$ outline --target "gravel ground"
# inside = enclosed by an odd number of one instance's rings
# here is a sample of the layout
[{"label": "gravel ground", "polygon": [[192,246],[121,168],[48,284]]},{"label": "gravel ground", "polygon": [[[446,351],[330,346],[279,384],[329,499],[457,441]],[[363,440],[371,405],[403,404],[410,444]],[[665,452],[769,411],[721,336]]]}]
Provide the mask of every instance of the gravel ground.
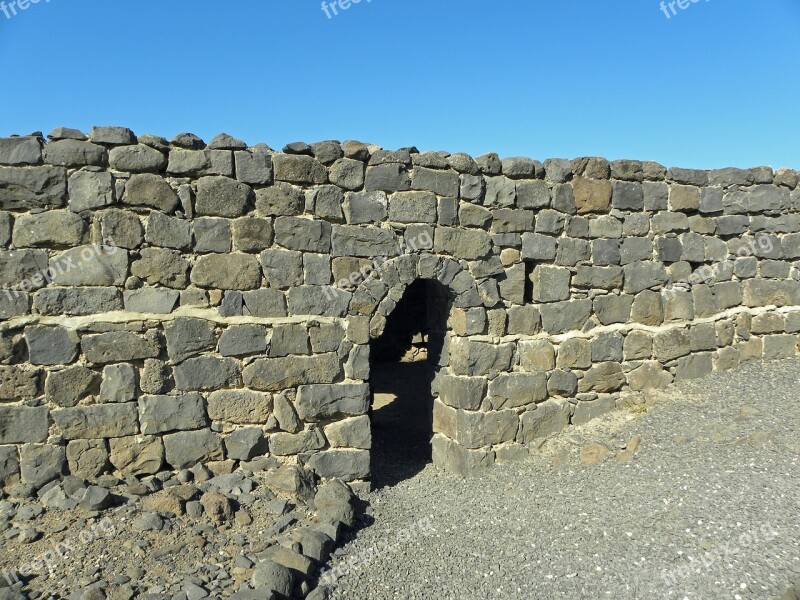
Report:
[{"label": "gravel ground", "polygon": [[[734,372],[717,373],[700,380],[680,383],[609,415],[556,436],[524,462],[499,466],[479,478],[463,480],[428,465],[404,480],[371,493],[365,521],[373,523],[359,531],[356,538],[338,551],[334,564],[342,575],[333,587],[332,598],[354,600],[407,598],[430,599],[674,598],[725,599],[781,597],[791,582],[800,579],[800,404],[796,392],[800,378],[800,360],[747,363]],[[630,462],[614,459],[623,447],[634,448],[637,435],[642,443]],[[602,459],[606,448],[609,456],[599,464],[582,464]]]}]

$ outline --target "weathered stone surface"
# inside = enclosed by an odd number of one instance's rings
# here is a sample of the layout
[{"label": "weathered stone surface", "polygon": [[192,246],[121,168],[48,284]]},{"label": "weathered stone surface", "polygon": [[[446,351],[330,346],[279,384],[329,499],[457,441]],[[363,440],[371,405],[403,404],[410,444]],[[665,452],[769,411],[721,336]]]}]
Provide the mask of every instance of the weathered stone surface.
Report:
[{"label": "weathered stone surface", "polygon": [[331,352],[308,357],[302,356],[294,356],[282,358],[269,358],[256,360],[244,368],[243,375],[245,385],[254,389],[265,391],[278,391],[300,385],[318,383],[328,383],[337,379],[341,372],[341,365],[337,356]]},{"label": "weathered stone surface", "polygon": [[320,476],[327,479],[338,478],[344,481],[351,481],[368,477],[370,470],[370,454],[369,450],[347,449],[334,449],[315,454],[308,460],[308,467]]},{"label": "weathered stone surface", "polygon": [[191,393],[178,396],[141,396],[138,401],[139,420],[142,434],[149,435],[179,430],[188,430],[204,428],[208,424],[206,416],[204,400],[200,394]]},{"label": "weathered stone surface", "polygon": [[55,423],[60,429],[64,437],[69,440],[76,439],[91,439],[120,437],[134,435],[139,432],[139,425],[137,417],[135,403],[124,403],[120,404],[102,404],[87,406],[80,406],[53,410],[51,414]]},{"label": "weathered stone surface", "polygon": [[48,434],[48,407],[6,406],[0,406],[0,444],[14,444],[45,441]]},{"label": "weathered stone surface", "polygon": [[123,286],[128,273],[128,255],[126,250],[113,246],[93,245],[95,244],[71,248],[51,258],[49,267],[53,283],[64,286]]},{"label": "weathered stone surface", "polygon": [[43,250],[14,250],[10,251],[0,250],[0,286],[11,289],[5,292],[6,296],[17,291],[25,291],[29,289],[36,289],[43,286],[46,281],[44,275],[48,268],[47,252]]},{"label": "weathered stone surface", "polygon": [[233,253],[221,255],[205,255],[198,258],[191,272],[191,279],[192,283],[201,287],[235,290],[248,290],[258,288],[261,281],[261,267],[256,258],[250,255]]},{"label": "weathered stone surface", "polygon": [[100,387],[100,401],[104,403],[122,403],[134,400],[136,395],[136,376],[135,369],[130,364],[117,364],[104,367]]},{"label": "weathered stone surface", "polygon": [[210,390],[239,385],[241,381],[240,367],[236,361],[230,358],[219,358],[212,356],[201,356],[188,359],[173,368],[173,373],[176,389],[181,390]]},{"label": "weathered stone surface", "polygon": [[509,370],[514,352],[514,344],[491,344],[484,342],[472,341],[467,338],[456,338],[451,341],[450,350],[451,370],[458,375],[476,376],[493,374]]},{"label": "weathered stone surface", "polygon": [[485,396],[486,388],[486,379],[483,377],[463,377],[448,375],[444,375],[439,378],[438,387],[439,399],[447,405],[456,408],[471,410],[478,410]]},{"label": "weathered stone surface", "polygon": [[273,406],[273,399],[271,394],[246,390],[218,390],[209,394],[207,404],[208,415],[210,420],[236,424],[265,424],[271,415]]},{"label": "weathered stone surface", "polygon": [[133,290],[126,290],[123,295],[123,299],[125,308],[128,312],[152,314],[169,314],[174,308],[179,298],[179,293],[173,290],[158,288],[148,288]]},{"label": "weathered stone surface", "polygon": [[90,142],[67,139],[51,142],[45,145],[43,154],[44,162],[51,165],[56,165],[65,167],[104,166],[107,158],[107,151],[101,146]]},{"label": "weathered stone surface", "polygon": [[376,256],[397,256],[399,252],[399,244],[397,238],[391,230],[370,226],[334,225],[332,229],[331,243],[332,247],[332,256],[347,256],[372,258]]},{"label": "weathered stone surface", "polygon": [[406,166],[402,164],[394,163],[388,163],[375,166],[372,166],[367,169],[364,185],[365,191],[383,191],[387,192],[406,191],[411,189],[411,179],[408,174]]},{"label": "weathered stone surface", "polygon": [[147,219],[145,238],[147,242],[155,246],[177,249],[188,249],[191,245],[191,223],[185,219],[176,218],[167,216],[159,212],[152,212]]},{"label": "weathered stone surface", "polygon": [[233,158],[233,152],[225,150],[179,149],[172,149],[169,154],[167,172],[174,175],[183,176],[209,176],[216,175],[232,177],[234,169]]},{"label": "weathered stone surface", "polygon": [[66,463],[65,448],[46,444],[26,444],[21,447],[20,454],[20,468],[22,482],[32,485],[36,489],[40,488],[50,481],[58,479],[65,472]]},{"label": "weathered stone surface", "polygon": [[70,210],[76,213],[88,210],[92,210],[114,204],[116,197],[113,179],[111,173],[86,171],[81,170],[74,173],[70,176],[68,182],[69,204]]},{"label": "weathered stone surface", "polygon": [[0,485],[7,487],[19,483],[20,479],[20,475],[19,454],[16,446],[0,446]]},{"label": "weathered stone surface", "polygon": [[163,464],[164,458],[164,448],[161,438],[152,436],[138,436],[132,437],[113,438],[109,440],[110,450],[109,458],[114,467],[120,471],[124,476],[138,476],[152,474],[159,472]]},{"label": "weathered stone surface", "polygon": [[234,246],[241,252],[259,252],[267,248],[272,245],[274,234],[271,220],[259,218],[242,218],[234,220],[232,225],[233,239]]},{"label": "weathered stone surface", "polygon": [[99,364],[115,362],[125,362],[147,358],[156,358],[160,353],[159,343],[150,336],[140,336],[130,332],[118,331],[86,336],[81,339],[81,347],[83,355],[88,362]]},{"label": "weathered stone surface", "polygon": [[176,193],[164,179],[154,174],[138,174],[132,176],[125,185],[125,193],[122,200],[123,204],[139,207],[149,207],[165,213],[172,213],[179,204],[179,199]]},{"label": "weathered stone surface", "polygon": [[557,302],[545,304],[540,307],[542,318],[542,326],[545,331],[552,334],[557,334],[564,333],[571,330],[580,330],[589,318],[592,308],[592,302],[589,300],[570,300],[572,301]]},{"label": "weathered stone surface", "polygon": [[102,212],[100,216],[100,224],[102,240],[105,245],[114,246],[129,249],[136,249],[142,242],[144,235],[144,229],[142,223],[139,218],[135,215],[125,211],[117,209],[109,209]]},{"label": "weathered stone surface", "polygon": [[274,171],[274,176],[277,181],[283,181],[295,183],[319,184],[326,183],[328,179],[325,167],[317,160],[310,156],[302,155],[296,155],[280,154],[273,157]]},{"label": "weathered stone surface", "polygon": [[83,366],[73,366],[65,369],[48,373],[45,385],[45,394],[47,401],[60,407],[72,407],[85,398],[98,393],[102,377],[96,372]]},{"label": "weathered stone surface", "polygon": [[309,315],[333,317],[343,316],[349,306],[351,294],[335,287],[329,286],[299,286],[289,289],[288,296],[289,313],[293,315]]},{"label": "weathered stone surface", "polygon": [[526,374],[520,373],[504,373],[499,375],[489,383],[488,395],[494,409],[508,409],[520,407],[543,401],[547,396],[547,382],[545,374],[540,372]]},{"label": "weathered stone surface", "polygon": [[158,172],[163,170],[167,165],[167,160],[164,154],[153,148],[142,144],[112,148],[109,153],[109,165],[115,170],[134,173],[153,172]]},{"label": "weathered stone surface", "polygon": [[182,469],[191,467],[198,463],[225,459],[221,437],[209,430],[205,429],[196,431],[184,431],[168,434],[163,437],[166,461],[173,469]]},{"label": "weathered stone surface", "polygon": [[592,391],[600,393],[606,393],[615,391],[619,389],[626,383],[626,379],[619,363],[613,362],[604,362],[593,366],[585,373],[583,378],[579,380],[579,393]]},{"label": "weathered stone surface", "polygon": [[238,460],[251,460],[268,452],[268,443],[264,436],[263,430],[256,427],[249,427],[247,428],[238,429],[225,438],[225,444],[226,454],[229,459]]},{"label": "weathered stone surface", "polygon": [[469,260],[475,260],[485,257],[491,249],[491,238],[487,232],[475,230],[463,230],[454,228],[440,227],[436,230],[434,242],[434,252],[448,254]]},{"label": "weathered stone surface", "polygon": [[90,288],[47,288],[39,291],[35,294],[33,304],[36,311],[44,315],[87,315],[122,310],[123,306],[122,296],[116,288],[110,287],[92,287]]},{"label": "weathered stone surface", "polygon": [[254,185],[264,185],[270,183],[273,177],[273,169],[272,158],[267,152],[257,151],[252,152],[244,151],[238,151],[234,152],[235,164],[236,178],[244,183]]},{"label": "weathered stone surface", "polygon": [[544,438],[565,428],[569,424],[570,414],[569,402],[554,400],[548,400],[536,406],[535,410],[529,410],[520,415],[520,422],[519,441],[528,445],[536,439]]},{"label": "weathered stone surface", "polygon": [[324,431],[325,437],[331,446],[335,448],[352,448],[369,450],[372,446],[371,424],[368,415],[363,415],[341,420],[325,426]]},{"label": "weathered stone surface", "polygon": [[0,207],[7,210],[27,210],[39,208],[57,208],[63,206],[67,191],[66,169],[50,166],[21,169],[12,167],[0,167]]},{"label": "weathered stone surface", "polygon": [[131,273],[150,284],[157,284],[176,289],[184,289],[187,284],[187,276],[190,266],[188,262],[177,251],[157,248],[145,248],[140,251],[140,258],[131,264]]},{"label": "weathered stone surface", "polygon": [[304,197],[301,189],[287,183],[279,182],[273,186],[257,190],[255,203],[256,213],[260,216],[285,216],[298,215],[303,212],[304,201]]},{"label": "weathered stone surface", "polygon": [[595,212],[607,212],[612,196],[612,188],[611,184],[608,180],[592,179],[581,177],[576,177],[572,183],[574,196],[578,214],[583,214]]},{"label": "weathered stone surface", "polygon": [[70,474],[89,479],[93,479],[99,476],[107,469],[109,454],[104,440],[73,440],[68,443],[66,450],[66,456],[68,463]]},{"label": "weathered stone surface", "polygon": [[25,328],[25,337],[28,348],[29,361],[33,364],[40,365],[55,365],[71,363],[77,355],[79,339],[77,334],[73,331],[58,327],[32,325]]},{"label": "weathered stone surface", "polygon": [[224,356],[241,356],[251,354],[263,353],[267,347],[267,341],[266,332],[263,326],[257,325],[242,325],[230,327],[223,332],[220,338],[218,348],[220,353]]},{"label": "weathered stone surface", "polygon": [[283,432],[279,432],[272,435],[269,440],[269,449],[271,454],[278,456],[288,456],[319,451],[325,447],[326,441],[320,429],[314,427],[296,434]]},{"label": "weathered stone surface", "polygon": [[369,405],[369,388],[367,384],[335,384],[333,385],[301,385],[298,389],[296,404],[298,416],[304,421],[314,422],[335,417],[358,416],[366,413]]},{"label": "weathered stone surface", "polygon": [[251,203],[252,189],[246,184],[227,177],[214,176],[200,178],[197,183],[196,212],[201,215],[225,217],[236,217],[243,216],[248,210]]},{"label": "weathered stone surface", "polygon": [[174,361],[178,362],[214,348],[216,344],[216,338],[213,323],[202,319],[181,317],[165,324],[164,331],[168,356]]},{"label": "weathered stone surface", "polygon": [[275,242],[280,245],[291,250],[329,253],[331,245],[331,226],[327,221],[297,217],[278,217],[275,221]]},{"label": "weathered stone surface", "polygon": [[667,361],[689,354],[690,350],[690,338],[688,330],[684,329],[672,329],[667,331],[655,334],[653,341],[653,349],[655,358],[661,361]]},{"label": "weathered stone surface", "polygon": [[533,286],[532,297],[534,302],[553,302],[570,299],[570,284],[571,274],[569,270],[565,268],[545,265],[539,265],[533,271],[531,278]]}]

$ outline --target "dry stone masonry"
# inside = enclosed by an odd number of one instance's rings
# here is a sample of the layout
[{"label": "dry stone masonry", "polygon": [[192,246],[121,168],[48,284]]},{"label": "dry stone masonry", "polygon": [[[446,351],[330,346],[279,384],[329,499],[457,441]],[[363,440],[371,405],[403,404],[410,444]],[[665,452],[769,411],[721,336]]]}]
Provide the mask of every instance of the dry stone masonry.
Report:
[{"label": "dry stone masonry", "polygon": [[369,347],[409,284],[420,279],[436,281],[447,291],[447,334],[434,387],[434,462],[462,474],[521,456],[528,446],[571,423],[582,423],[614,408],[622,392],[655,388],[754,359],[795,356],[800,328],[800,206],[797,172],[786,169],[685,170],[631,160],[546,160],[382,149],[356,142],[295,143],[278,152],[221,134],[208,144],[188,133],[169,141],[117,127],[97,127],[89,135],[61,127],[50,134],[0,139],[0,483],[43,485],[68,473],[91,479],[108,472],[127,477],[192,468],[200,462],[220,474],[240,468],[273,472],[273,484],[293,492],[312,478],[364,481],[370,476]]}]

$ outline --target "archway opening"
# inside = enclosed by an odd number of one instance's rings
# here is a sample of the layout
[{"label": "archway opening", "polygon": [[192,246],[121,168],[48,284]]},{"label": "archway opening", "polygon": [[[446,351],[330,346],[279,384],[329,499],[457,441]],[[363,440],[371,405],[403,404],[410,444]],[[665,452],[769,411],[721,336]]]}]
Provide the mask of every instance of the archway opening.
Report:
[{"label": "archway opening", "polygon": [[387,319],[383,333],[370,342],[370,382],[372,393],[371,417],[372,421],[373,443],[371,467],[373,483],[378,488],[390,486],[413,476],[431,462],[431,449],[433,404],[432,383],[440,365],[447,332],[447,322],[451,302],[448,289],[436,280],[416,280],[406,288],[403,295]]}]

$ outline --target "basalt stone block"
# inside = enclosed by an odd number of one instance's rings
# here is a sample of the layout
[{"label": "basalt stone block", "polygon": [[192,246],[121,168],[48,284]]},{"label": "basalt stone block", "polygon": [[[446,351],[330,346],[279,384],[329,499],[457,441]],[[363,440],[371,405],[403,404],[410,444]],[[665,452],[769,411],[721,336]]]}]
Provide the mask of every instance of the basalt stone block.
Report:
[{"label": "basalt stone block", "polygon": [[272,245],[274,235],[272,223],[270,219],[255,218],[242,218],[234,220],[232,225],[234,246],[241,252],[259,252],[268,248]]},{"label": "basalt stone block", "polygon": [[665,268],[660,262],[650,261],[639,261],[628,264],[623,267],[624,277],[624,291],[628,293],[637,293],[643,290],[664,285],[668,282],[668,277]]},{"label": "basalt stone block", "polygon": [[675,232],[687,231],[690,227],[690,223],[688,215],[681,213],[669,212],[659,212],[652,217],[651,222],[651,229],[656,234],[665,234]]},{"label": "basalt stone block", "polygon": [[138,399],[138,411],[142,434],[149,435],[174,431],[200,429],[208,425],[203,397],[197,393],[191,393],[178,396],[143,396]]},{"label": "basalt stone block", "polygon": [[587,240],[563,237],[558,240],[556,259],[556,263],[560,265],[573,266],[581,262],[590,260],[591,254],[591,246]]},{"label": "basalt stone block", "polygon": [[763,339],[763,358],[768,360],[792,358],[796,356],[798,349],[798,338],[796,335],[784,334],[778,335],[766,335]]},{"label": "basalt stone block", "polygon": [[463,477],[470,477],[483,472],[495,463],[495,452],[484,450],[470,450],[453,441],[445,435],[435,434],[432,440],[432,451],[434,463],[443,467],[450,472]]},{"label": "basalt stone block", "polygon": [[195,252],[207,253],[205,252],[224,253],[231,252],[231,226],[230,222],[224,219],[212,218],[196,218],[193,223],[194,245]]},{"label": "basalt stone block", "polygon": [[570,413],[570,404],[563,400],[548,400],[543,403],[536,405],[535,409],[524,412],[520,417],[520,428],[517,440],[527,445],[537,439],[545,438],[552,434],[560,432],[569,425]]},{"label": "basalt stone block", "polygon": [[57,371],[52,371],[48,373],[45,385],[45,395],[48,402],[60,407],[73,407],[86,397],[97,394],[100,387],[101,377],[97,372],[82,366],[76,366]]},{"label": "basalt stone block", "polygon": [[252,190],[248,185],[227,177],[215,176],[201,178],[197,183],[197,194],[195,208],[198,214],[203,215],[226,217],[236,217],[243,216],[249,209],[251,204]]},{"label": "basalt stone block", "polygon": [[159,212],[153,212],[148,216],[145,238],[147,242],[155,246],[177,249],[188,249],[191,245],[191,223],[185,219],[170,217]]},{"label": "basalt stone block", "polygon": [[787,211],[791,205],[790,192],[787,188],[768,185],[757,185],[741,189],[733,188],[725,193],[723,200],[725,214],[736,214],[759,213],[767,211]]},{"label": "basalt stone block", "polygon": [[122,296],[116,288],[110,287],[91,287],[87,288],[48,288],[40,290],[35,294],[33,304],[34,308],[39,314],[48,315],[87,315],[122,310],[123,306]]},{"label": "basalt stone block", "polygon": [[99,219],[102,239],[105,244],[130,249],[138,248],[141,244],[144,234],[144,229],[140,220],[136,215],[122,210],[114,209],[110,209],[102,212]]},{"label": "basalt stone block", "polygon": [[370,454],[369,450],[345,449],[336,449],[314,454],[308,461],[308,467],[321,477],[327,479],[338,478],[344,481],[351,481],[368,477],[370,470]]},{"label": "basalt stone block", "polygon": [[439,378],[438,387],[439,399],[445,404],[454,408],[473,410],[478,410],[485,396],[486,386],[486,379],[483,377],[463,377],[448,375],[444,375]]},{"label": "basalt stone block", "polygon": [[[485,192],[485,182],[483,176],[476,174],[462,174],[460,177],[460,197],[465,200],[479,202],[483,200]],[[549,200],[549,191],[548,193],[548,202]]]},{"label": "basalt stone block", "polygon": [[487,229],[491,224],[492,220],[492,212],[481,206],[468,203],[462,203],[458,212],[458,223],[463,227],[475,227]]},{"label": "basalt stone block", "polygon": [[541,331],[541,316],[537,307],[529,305],[523,306],[513,306],[509,307],[507,312],[508,318],[507,330],[509,335],[535,335]]},{"label": "basalt stone block", "polygon": [[118,171],[137,173],[152,172],[156,173],[162,171],[167,165],[167,159],[165,155],[157,150],[146,145],[140,144],[136,145],[124,146],[112,148],[109,154],[109,163],[112,168]]},{"label": "basalt stone block", "polygon": [[140,336],[131,332],[121,331],[114,331],[100,334],[84,336],[81,341],[82,354],[88,362],[98,364],[117,362],[127,362],[149,358],[156,358],[160,353],[161,349],[157,339],[151,335]]},{"label": "basalt stone block", "polygon": [[576,300],[544,304],[540,308],[542,316],[542,325],[545,332],[552,334],[558,334],[573,330],[581,330],[591,315],[592,305],[592,300],[586,300]]},{"label": "basalt stone block", "polygon": [[54,365],[70,363],[77,357],[79,339],[77,334],[73,331],[58,327],[32,325],[25,328],[25,337],[28,348],[29,362],[36,365]]},{"label": "basalt stone block", "polygon": [[110,126],[94,126],[92,130],[90,137],[92,141],[99,144],[118,145],[128,145],[137,143],[136,137],[130,129],[124,127]]},{"label": "basalt stone block", "polygon": [[366,172],[364,187],[365,191],[380,191],[389,192],[406,191],[411,190],[411,180],[406,166],[398,163],[389,163],[369,167]]},{"label": "basalt stone block", "polygon": [[325,384],[321,385],[303,385],[299,387],[295,405],[300,419],[307,422],[315,422],[328,419],[362,415],[366,413],[369,407],[369,400],[370,396],[368,384]]},{"label": "basalt stone block", "polygon": [[213,323],[202,319],[190,318],[178,318],[164,325],[164,330],[168,355],[176,363],[206,351],[213,350],[216,344],[216,339]]},{"label": "basalt stone block", "polygon": [[185,469],[200,463],[224,459],[224,453],[222,441],[219,435],[209,430],[205,429],[196,431],[183,431],[165,435],[163,439],[166,462],[175,469]]},{"label": "basalt stone block", "polygon": [[66,459],[64,448],[47,444],[26,444],[20,448],[20,467],[22,482],[30,485],[37,489],[49,482],[58,479],[65,473]]},{"label": "basalt stone block", "polygon": [[[290,216],[302,214],[305,201],[304,196],[301,189],[287,183],[278,182],[273,186],[266,188],[257,190],[255,204],[256,213],[260,216]],[[338,212],[341,213],[341,207]]]},{"label": "basalt stone block", "polygon": [[589,340],[578,338],[565,339],[559,346],[557,355],[556,366],[562,369],[582,369],[590,367],[592,363],[592,357],[591,344]]},{"label": "basalt stone block", "polygon": [[244,150],[234,151],[236,178],[241,182],[252,185],[265,185],[271,183],[273,178],[273,169],[272,158],[267,152],[259,151],[250,152]]},{"label": "basalt stone block", "polygon": [[743,281],[743,302],[746,306],[753,307],[757,307],[773,305],[778,306],[788,306],[800,304],[800,282],[792,280],[779,281],[756,278]]},{"label": "basalt stone block", "polygon": [[684,329],[673,329],[655,334],[653,341],[653,350],[655,358],[662,362],[665,362],[689,354],[691,350],[691,342],[688,330]]},{"label": "basalt stone block", "polygon": [[45,166],[32,168],[0,167],[0,206],[7,210],[27,210],[39,208],[58,208],[63,206],[67,191],[66,168]]},{"label": "basalt stone block", "polygon": [[556,239],[549,236],[536,233],[524,233],[522,236],[522,258],[530,260],[541,260],[543,261],[555,259],[556,253]]},{"label": "basalt stone block", "polygon": [[494,409],[511,409],[525,406],[545,400],[547,396],[547,379],[545,373],[541,372],[534,373],[501,373],[489,383],[488,396]]},{"label": "basalt stone block", "polygon": [[241,374],[239,364],[232,358],[218,358],[211,356],[201,356],[189,359],[174,367],[173,374],[176,388],[181,391],[198,390],[210,390],[229,387],[234,387],[241,384]]},{"label": "basalt stone block", "polygon": [[0,486],[7,487],[20,482],[20,475],[19,454],[16,446],[9,445],[7,446],[0,446]]},{"label": "basalt stone block", "polygon": [[129,402],[135,399],[136,395],[136,376],[134,367],[128,364],[117,364],[104,367],[100,389],[100,401],[104,403],[120,403]]},{"label": "basalt stone block", "polygon": [[251,290],[259,287],[261,282],[261,266],[256,258],[251,255],[232,253],[231,254],[209,255],[200,256],[195,263],[190,276],[192,283],[200,287],[230,290]]},{"label": "basalt stone block", "polygon": [[546,340],[524,340],[519,343],[520,366],[527,372],[545,372],[555,368],[555,350],[552,344]]},{"label": "basalt stone block", "polygon": [[581,177],[577,177],[572,181],[574,200],[578,214],[584,214],[596,212],[604,212],[608,211],[612,196],[612,187],[610,182],[606,180],[592,179]]},{"label": "basalt stone block", "polygon": [[550,205],[551,200],[550,189],[546,182],[542,181],[518,181],[516,184],[517,200],[517,207],[524,209],[531,209],[536,210],[546,208]]},{"label": "basalt stone block", "polygon": [[331,182],[341,188],[348,190],[355,190],[359,189],[364,185],[365,177],[365,167],[363,162],[347,158],[343,158],[334,162],[329,168],[329,178]]},{"label": "basalt stone block", "polygon": [[681,319],[689,320],[694,319],[695,314],[694,307],[694,298],[692,293],[687,291],[673,290],[666,290],[663,296],[664,306],[664,321],[683,320]]},{"label": "basalt stone block", "polygon": [[700,206],[701,194],[701,188],[692,186],[677,185],[670,186],[669,201],[669,209],[672,211],[689,212],[693,212],[698,210]]},{"label": "basalt stone block", "polygon": [[104,147],[90,142],[67,139],[51,142],[45,145],[43,156],[45,164],[75,168],[87,166],[95,166],[102,167],[106,164],[107,152]]},{"label": "basalt stone block", "polygon": [[664,320],[664,310],[662,294],[651,290],[646,290],[637,294],[632,305],[631,316],[632,321],[643,324],[653,326],[661,325]]},{"label": "basalt stone block", "polygon": [[93,244],[71,248],[51,258],[49,266],[53,283],[64,286],[124,286],[128,273],[128,252],[124,249],[112,246],[105,246]]},{"label": "basalt stone block", "polygon": [[268,443],[262,430],[256,427],[251,427],[236,430],[225,438],[225,444],[226,454],[229,459],[236,460],[251,460],[256,457],[266,454],[268,450]]},{"label": "basalt stone block", "polygon": [[325,447],[326,441],[321,430],[312,426],[312,428],[302,432],[295,434],[283,432],[279,432],[272,435],[269,440],[269,450],[271,454],[278,456],[288,456],[313,452],[320,450]]},{"label": "basalt stone block", "polygon": [[476,230],[465,230],[453,228],[439,227],[435,233],[434,252],[449,254],[461,259],[474,260],[484,257],[490,252],[492,243],[488,232]]},{"label": "basalt stone block", "polygon": [[504,176],[499,176],[495,177],[489,177],[485,178],[486,186],[484,198],[484,203],[488,206],[497,206],[501,207],[514,206],[516,199],[516,186],[514,181]]},{"label": "basalt stone block", "polygon": [[338,317],[344,316],[349,306],[352,295],[351,293],[332,286],[304,286],[292,287],[288,293],[288,300],[289,314],[293,316],[306,316],[311,315],[315,316]]},{"label": "basalt stone block", "polygon": [[570,285],[571,273],[567,268],[544,265],[539,265],[532,271],[531,280],[533,285],[532,296],[534,302],[552,302],[569,299],[570,295]]},{"label": "basalt stone block", "polygon": [[369,450],[372,446],[371,424],[368,416],[364,415],[345,419],[332,423],[324,427],[324,434],[332,448],[352,448]]},{"label": "basalt stone block", "polygon": [[21,293],[17,291],[3,290],[3,293],[0,293],[0,320],[7,319],[26,314],[30,312],[30,300],[28,294]]},{"label": "basalt stone block", "polygon": [[208,417],[213,421],[243,425],[250,424],[266,424],[273,411],[273,398],[271,394],[246,390],[220,390],[212,392],[208,397],[207,404]]},{"label": "basalt stone block", "polygon": [[276,318],[287,316],[286,300],[284,294],[280,290],[274,289],[260,289],[243,293],[244,307],[244,313],[257,317]]},{"label": "basalt stone block", "polygon": [[678,360],[675,375],[675,380],[694,379],[702,377],[711,373],[713,369],[713,353],[707,352],[702,352],[689,355]]},{"label": "basalt stone block", "polygon": [[68,443],[66,451],[66,456],[69,467],[70,474],[84,478],[92,479],[96,478],[106,470],[108,463],[108,451],[105,440],[73,440]]},{"label": "basalt stone block", "polygon": [[454,374],[459,375],[475,376],[495,374],[510,370],[514,355],[514,344],[492,344],[484,342],[473,341],[467,338],[453,338],[450,343],[450,365]]},{"label": "basalt stone block", "polygon": [[621,256],[619,242],[615,239],[597,239],[592,242],[592,254],[593,262],[597,265],[619,265],[621,262]]},{"label": "basalt stone block", "polygon": [[340,256],[361,257],[372,258],[376,256],[394,257],[399,254],[399,243],[395,234],[390,230],[372,226],[334,225],[332,229],[331,243],[332,247],[332,256],[336,257]]},{"label": "basalt stone block", "polygon": [[339,379],[342,370],[341,363],[337,355],[333,353],[326,353],[312,356],[294,356],[274,358],[257,359],[245,367],[243,373],[244,382],[247,387],[263,391],[279,391],[300,385],[328,383]]},{"label": "basalt stone block", "polygon": [[22,136],[18,137],[0,138],[0,165],[35,165],[41,163],[42,159],[42,151],[40,138],[32,136]]},{"label": "basalt stone block", "polygon": [[520,233],[533,230],[533,213],[528,210],[504,209],[496,209],[492,211],[492,218],[491,229],[492,233]]},{"label": "basalt stone block", "polygon": [[616,266],[603,267],[585,266],[578,266],[576,274],[572,279],[572,285],[579,288],[592,289],[606,289],[608,290],[621,289],[623,282],[623,272],[621,268]]},{"label": "basalt stone block", "polygon": [[267,346],[267,338],[265,328],[259,325],[240,325],[230,327],[223,332],[219,341],[219,352],[224,356],[242,356],[250,354],[256,354],[265,353]]},{"label": "basalt stone block", "polygon": [[273,157],[274,171],[274,176],[277,181],[284,181],[293,183],[310,184],[320,184],[327,183],[328,179],[326,168],[317,160],[311,156],[303,155],[278,154]]},{"label": "basalt stone block", "polygon": [[295,354],[309,354],[309,336],[305,325],[301,324],[276,324],[272,329],[272,334],[268,356],[275,357],[280,357]]},{"label": "basalt stone block", "polygon": [[384,220],[387,215],[387,198],[385,193],[380,191],[375,191],[371,192],[353,192],[346,194],[343,206],[343,211],[347,224],[361,224],[376,223]]},{"label": "basalt stone block", "polygon": [[221,176],[232,177],[234,172],[233,157],[233,152],[225,150],[210,150],[172,149],[169,154],[167,172],[174,175],[183,176]]},{"label": "basalt stone block", "polygon": [[123,204],[138,207],[148,207],[166,213],[172,213],[178,206],[180,201],[177,194],[163,178],[154,174],[135,174],[125,184],[125,194],[122,200]]},{"label": "basalt stone block", "polygon": [[173,290],[147,287],[134,290],[125,290],[123,296],[125,309],[129,312],[135,312],[149,314],[169,314],[174,308],[179,298],[179,293]]},{"label": "basalt stone block", "polygon": [[583,378],[579,380],[578,391],[582,393],[591,391],[599,393],[609,393],[620,389],[626,382],[626,378],[619,363],[615,362],[604,362],[593,366],[585,373]]},{"label": "basalt stone block", "polygon": [[15,251],[0,251],[0,286],[14,290],[24,290],[40,287],[45,284],[44,274],[48,267],[46,250],[17,250]]},{"label": "basalt stone block", "polygon": [[140,259],[133,262],[131,268],[132,274],[142,279],[147,283],[152,285],[156,284],[176,289],[184,289],[187,285],[187,274],[190,266],[180,253],[172,250],[156,248],[145,248],[140,251]]},{"label": "basalt stone block", "polygon": [[515,410],[497,410],[486,413],[458,410],[456,418],[457,426],[456,441],[469,449],[476,449],[488,446],[512,441],[516,438],[519,427],[519,418]]},{"label": "basalt stone block", "polygon": [[330,252],[331,242],[331,226],[327,221],[297,217],[278,217],[275,221],[275,242],[288,249],[324,253]]},{"label": "basalt stone block", "polygon": [[131,402],[119,404],[103,404],[56,409],[51,412],[54,421],[61,431],[65,439],[88,439],[111,438],[134,435],[139,432],[139,423],[137,417],[136,404]]},{"label": "basalt stone block", "polygon": [[723,190],[720,188],[702,188],[700,191],[699,212],[704,214],[711,213],[717,213],[722,212],[724,208],[723,197]]},{"label": "basalt stone block", "polygon": [[[34,442],[40,442],[46,440],[48,435],[48,407],[0,406],[0,444],[14,444]],[[2,386],[2,379],[0,379],[0,386]]]},{"label": "basalt stone block", "polygon": [[113,177],[110,173],[87,171],[82,170],[74,173],[68,179],[69,209],[75,213],[104,207],[115,203],[116,197]]},{"label": "basalt stone block", "polygon": [[414,169],[412,177],[412,189],[432,192],[440,196],[449,197],[458,197],[460,186],[460,180],[459,176],[456,172],[447,170],[430,169],[422,167],[418,167]]}]

